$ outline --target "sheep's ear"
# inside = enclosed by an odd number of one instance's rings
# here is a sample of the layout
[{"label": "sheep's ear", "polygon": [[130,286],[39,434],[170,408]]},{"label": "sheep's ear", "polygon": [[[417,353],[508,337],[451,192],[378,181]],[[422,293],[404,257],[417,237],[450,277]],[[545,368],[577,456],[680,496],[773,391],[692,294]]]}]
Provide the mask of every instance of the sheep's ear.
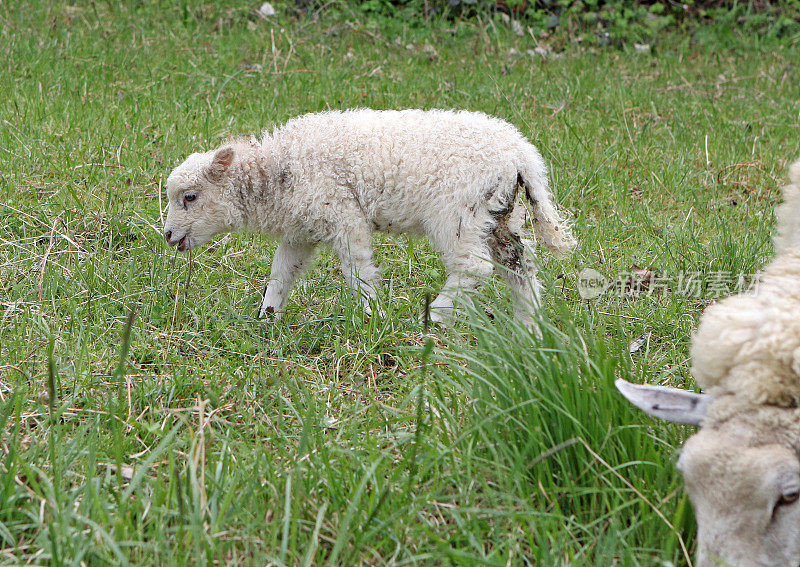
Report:
[{"label": "sheep's ear", "polygon": [[207,174],[212,181],[217,181],[221,179],[230,166],[234,159],[235,151],[232,146],[226,146],[217,150],[208,169]]},{"label": "sheep's ear", "polygon": [[661,386],[639,385],[633,384],[622,379],[618,379],[615,383],[618,390],[634,405],[645,412],[653,416],[667,421],[689,425],[699,426],[705,418],[708,408],[713,398],[707,394],[700,394],[685,390]]}]

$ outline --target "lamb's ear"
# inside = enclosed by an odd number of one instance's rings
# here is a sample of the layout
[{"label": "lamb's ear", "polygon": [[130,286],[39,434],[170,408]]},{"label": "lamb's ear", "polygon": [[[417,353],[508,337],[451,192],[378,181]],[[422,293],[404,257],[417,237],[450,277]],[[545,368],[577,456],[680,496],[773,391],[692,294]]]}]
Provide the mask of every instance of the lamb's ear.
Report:
[{"label": "lamb's ear", "polygon": [[667,421],[689,425],[700,426],[705,417],[709,406],[713,398],[707,394],[700,394],[685,390],[661,386],[639,385],[633,384],[622,379],[618,379],[614,382],[618,390],[635,406],[653,416]]},{"label": "lamb's ear", "polygon": [[223,176],[233,162],[235,151],[232,146],[225,146],[217,150],[207,171],[207,176],[213,181],[219,181]]}]

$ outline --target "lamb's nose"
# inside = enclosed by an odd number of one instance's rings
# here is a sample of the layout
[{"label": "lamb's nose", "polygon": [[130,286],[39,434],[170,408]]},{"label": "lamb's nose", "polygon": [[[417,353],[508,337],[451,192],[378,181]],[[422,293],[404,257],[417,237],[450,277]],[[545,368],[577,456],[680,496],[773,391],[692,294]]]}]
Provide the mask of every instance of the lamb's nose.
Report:
[{"label": "lamb's nose", "polygon": [[172,231],[171,230],[167,230],[164,234],[167,243],[171,244]]}]

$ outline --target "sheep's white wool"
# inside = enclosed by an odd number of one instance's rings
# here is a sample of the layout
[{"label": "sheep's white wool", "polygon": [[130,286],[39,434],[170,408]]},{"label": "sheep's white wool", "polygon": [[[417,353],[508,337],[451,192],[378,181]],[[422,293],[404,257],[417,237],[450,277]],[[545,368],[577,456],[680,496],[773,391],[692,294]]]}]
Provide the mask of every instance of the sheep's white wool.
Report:
[{"label": "sheep's white wool", "polygon": [[354,292],[368,300],[365,309],[377,299],[378,271],[372,260],[371,237],[373,231],[426,234],[440,252],[448,272],[446,290],[431,304],[434,320],[445,319],[453,308],[454,289],[475,287],[500,263],[499,273],[508,282],[514,296],[518,316],[530,324],[530,309],[537,303],[538,290],[532,258],[525,256],[519,234],[526,212],[517,195],[521,187],[533,206],[535,236],[554,253],[565,253],[575,242],[550,198],[546,166],[539,152],[512,125],[480,113],[437,110],[376,111],[366,109],[303,115],[257,140],[237,140],[209,153],[194,154],[172,172],[167,183],[170,206],[165,228],[166,240],[184,250],[199,246],[220,232],[247,229],[284,236],[276,253],[260,314],[280,316],[291,287],[306,266],[316,244],[329,243],[340,258],[343,274]]},{"label": "sheep's white wool", "polygon": [[776,259],[761,272],[756,294],[731,297],[710,306],[704,313],[699,328],[692,341],[692,363],[693,375],[702,388],[713,394],[734,392],[757,403],[797,406],[800,402],[800,161],[790,168],[790,184],[784,188],[784,202],[776,209],[777,231],[775,239]]}]

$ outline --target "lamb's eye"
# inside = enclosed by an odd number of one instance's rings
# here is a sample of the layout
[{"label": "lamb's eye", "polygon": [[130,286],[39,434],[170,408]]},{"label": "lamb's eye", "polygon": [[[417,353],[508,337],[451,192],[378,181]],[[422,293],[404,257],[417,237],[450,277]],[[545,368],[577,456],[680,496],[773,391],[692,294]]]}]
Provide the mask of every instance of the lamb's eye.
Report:
[{"label": "lamb's eye", "polygon": [[781,495],[776,505],[777,506],[782,506],[792,504],[796,502],[800,499],[800,491],[796,490]]},{"label": "lamb's eye", "polygon": [[196,200],[197,196],[195,193],[188,193],[184,195],[184,201],[187,202],[192,202]]}]

